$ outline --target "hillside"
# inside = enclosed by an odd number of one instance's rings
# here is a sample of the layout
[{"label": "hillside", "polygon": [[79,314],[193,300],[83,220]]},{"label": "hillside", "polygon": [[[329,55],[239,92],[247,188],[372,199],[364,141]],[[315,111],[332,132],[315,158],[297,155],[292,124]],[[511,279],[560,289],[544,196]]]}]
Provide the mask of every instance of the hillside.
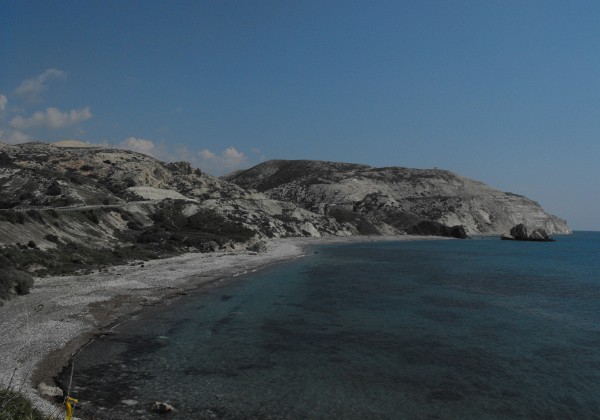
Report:
[{"label": "hillside", "polygon": [[293,161],[276,160],[263,163],[245,171],[239,171],[223,178],[246,189],[252,189],[265,194],[273,199],[291,201],[313,212],[334,217],[340,222],[353,220],[381,233],[397,233],[410,232],[413,225],[421,221],[433,221],[447,226],[462,225],[468,234],[498,234],[509,231],[516,224],[523,223],[532,228],[542,228],[552,234],[571,233],[565,221],[545,212],[539,204],[523,196],[499,191],[480,182],[465,178],[448,171],[435,169],[413,169],[397,167],[375,168],[364,165],[303,160]]},{"label": "hillside", "polygon": [[77,143],[69,142],[58,146],[41,143],[14,145],[0,144],[0,256],[8,259],[14,267],[38,275],[90,270],[135,259],[153,258],[190,251],[211,251],[258,244],[262,239],[291,236],[352,235],[354,231],[330,218],[311,212],[292,203],[273,199],[259,193],[251,193],[236,185],[204,173],[185,162],[165,163],[146,155],[123,150],[105,148],[77,147]]}]

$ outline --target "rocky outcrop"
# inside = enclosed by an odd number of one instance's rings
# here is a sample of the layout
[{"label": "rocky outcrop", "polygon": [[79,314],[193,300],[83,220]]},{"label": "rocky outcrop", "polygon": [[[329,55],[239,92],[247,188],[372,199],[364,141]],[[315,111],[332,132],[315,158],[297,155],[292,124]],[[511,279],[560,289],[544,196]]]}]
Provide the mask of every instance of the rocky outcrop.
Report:
[{"label": "rocky outcrop", "polygon": [[501,237],[502,240],[534,241],[539,242],[549,242],[553,241],[544,229],[538,228],[534,229],[530,234],[527,228],[524,224],[519,224],[510,229],[510,234],[503,234]]},{"label": "rocky outcrop", "polygon": [[545,212],[539,204],[523,196],[499,191],[480,182],[465,178],[448,171],[436,169],[414,169],[397,167],[375,168],[364,165],[315,161],[286,161],[278,160],[266,162],[248,170],[229,175],[225,179],[244,188],[258,191],[273,199],[290,201],[316,213],[335,217],[339,221],[341,215],[357,228],[351,220],[359,221],[363,225],[368,225],[382,233],[403,233],[421,221],[434,221],[446,226],[463,225],[467,234],[499,234],[507,231],[516,224],[523,223],[534,228],[541,228],[550,233],[571,233],[565,221]]},{"label": "rocky outcrop", "polygon": [[468,236],[463,226],[458,225],[458,226],[449,227],[437,222],[431,221],[422,221],[406,229],[408,234],[419,235],[450,237],[460,239],[466,239]]}]

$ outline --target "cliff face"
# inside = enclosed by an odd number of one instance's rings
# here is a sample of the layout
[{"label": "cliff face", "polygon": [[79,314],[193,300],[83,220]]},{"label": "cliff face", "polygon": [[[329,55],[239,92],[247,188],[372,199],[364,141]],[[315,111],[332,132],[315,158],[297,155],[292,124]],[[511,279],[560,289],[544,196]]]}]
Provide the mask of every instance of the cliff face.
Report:
[{"label": "cliff face", "polygon": [[572,233],[565,221],[555,216],[546,213],[539,204],[525,197],[496,190],[480,182],[465,178],[448,171],[433,169],[413,169],[396,167],[384,168],[374,168],[363,165],[313,161],[269,161],[250,169],[229,175],[225,179],[247,189],[254,189],[274,199],[290,201],[316,213],[333,216],[339,221],[357,222],[383,233],[395,233],[404,232],[416,223],[425,220],[434,221],[449,226],[462,225],[469,234],[497,234],[509,231],[512,226],[523,223],[532,228],[543,228],[550,234]]}]

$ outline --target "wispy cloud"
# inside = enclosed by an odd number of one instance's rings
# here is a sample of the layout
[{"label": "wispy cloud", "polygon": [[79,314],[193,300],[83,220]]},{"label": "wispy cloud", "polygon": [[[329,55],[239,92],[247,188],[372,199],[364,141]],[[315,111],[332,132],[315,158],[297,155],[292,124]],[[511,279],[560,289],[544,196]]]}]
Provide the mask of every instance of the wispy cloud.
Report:
[{"label": "wispy cloud", "polygon": [[66,74],[63,70],[51,68],[46,70],[42,73],[34,77],[25,80],[15,89],[15,93],[19,95],[28,97],[32,99],[37,99],[42,92],[47,88],[47,82],[51,80],[62,79],[66,78]]},{"label": "wispy cloud", "polygon": [[195,159],[192,159],[194,163],[198,165],[202,170],[219,175],[248,165],[248,158],[244,153],[239,151],[235,147],[231,146],[224,150],[219,154],[217,154],[208,149],[203,149],[198,152]]},{"label": "wispy cloud", "polygon": [[8,128],[0,128],[0,141],[5,143],[12,144],[17,144],[32,141],[31,137],[25,133],[21,132],[21,131]]},{"label": "wispy cloud", "polygon": [[62,112],[58,108],[51,107],[43,111],[38,111],[28,118],[24,118],[20,116],[14,117],[10,122],[10,126],[18,130],[24,130],[36,127],[43,127],[55,130],[71,126],[91,118],[92,114],[89,107]]},{"label": "wispy cloud", "polygon": [[2,94],[0,94],[0,112],[4,111],[8,102],[8,100],[6,96]]},{"label": "wispy cloud", "polygon": [[168,148],[162,143],[158,143],[154,141],[137,137],[129,137],[117,144],[116,147],[146,154],[156,158],[160,160],[169,162],[176,161],[188,161],[195,167],[199,168],[205,172],[216,175],[221,175],[239,168],[246,167],[250,164],[249,159],[243,152],[239,151],[233,146],[228,147],[218,154],[208,149],[202,149],[198,151],[190,151],[187,147],[183,146],[176,147],[175,150]]},{"label": "wispy cloud", "polygon": [[141,138],[133,137],[129,137],[120,143],[118,147],[129,150],[146,154],[151,156],[158,157],[155,154],[157,149],[155,144],[153,141]]}]

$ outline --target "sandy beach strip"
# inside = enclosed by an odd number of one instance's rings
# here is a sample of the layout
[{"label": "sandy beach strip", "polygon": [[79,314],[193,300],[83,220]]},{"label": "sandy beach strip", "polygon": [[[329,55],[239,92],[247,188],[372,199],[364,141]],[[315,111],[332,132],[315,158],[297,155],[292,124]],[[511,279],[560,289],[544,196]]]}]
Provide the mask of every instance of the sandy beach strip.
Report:
[{"label": "sandy beach strip", "polygon": [[74,353],[93,338],[106,332],[113,326],[140,312],[146,307],[186,294],[190,291],[202,287],[214,286],[235,276],[275,263],[287,261],[307,255],[311,246],[333,243],[426,239],[422,237],[401,236],[396,237],[294,238],[271,240],[265,253],[254,253],[241,248],[234,251],[201,254],[191,253],[170,258],[146,261],[111,267],[106,271],[78,276],[45,277],[37,280],[30,294],[13,299],[0,307],[0,385],[19,390],[34,402],[35,406],[49,414],[59,414],[57,406],[41,396],[37,390],[40,381],[53,386],[53,379]]}]

